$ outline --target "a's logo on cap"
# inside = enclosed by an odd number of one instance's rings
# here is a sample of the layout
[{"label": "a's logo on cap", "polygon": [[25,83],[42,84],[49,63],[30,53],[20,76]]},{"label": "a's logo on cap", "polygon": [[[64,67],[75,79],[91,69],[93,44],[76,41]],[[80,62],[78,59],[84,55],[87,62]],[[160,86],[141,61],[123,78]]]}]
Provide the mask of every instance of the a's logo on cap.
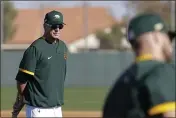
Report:
[{"label": "a's logo on cap", "polygon": [[162,23],[158,23],[154,25],[154,29],[157,31],[159,31],[163,29],[164,25]]},{"label": "a's logo on cap", "polygon": [[59,19],[61,17],[59,15],[55,15],[54,17],[55,19]]}]

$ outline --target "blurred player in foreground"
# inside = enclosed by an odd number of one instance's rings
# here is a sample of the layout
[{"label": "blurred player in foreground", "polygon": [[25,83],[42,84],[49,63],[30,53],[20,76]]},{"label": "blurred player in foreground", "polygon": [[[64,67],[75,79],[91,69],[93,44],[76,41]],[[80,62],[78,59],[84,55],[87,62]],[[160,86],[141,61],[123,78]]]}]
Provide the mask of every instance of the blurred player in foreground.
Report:
[{"label": "blurred player in foreground", "polygon": [[161,118],[168,117],[166,118],[175,117],[175,105],[176,107],[175,98],[175,68],[169,63],[172,59],[172,41],[176,35],[176,32],[168,32],[167,28],[163,20],[156,14],[142,14],[135,17],[130,21],[127,32],[127,39],[131,44],[136,56],[136,61],[119,77],[111,90],[108,95],[105,102],[103,110],[103,118]]},{"label": "blurred player in foreground", "polygon": [[66,70],[67,48],[64,42],[60,38],[61,28],[62,30],[64,25],[63,20],[63,16],[61,12],[55,11],[51,11],[45,15],[44,24],[44,29],[45,31],[43,36],[33,42],[25,51],[19,67],[19,71],[16,77],[18,90],[18,95],[15,103],[13,107],[12,117],[17,117],[17,116],[22,108],[26,103],[26,117],[62,117],[62,112],[61,107],[64,103],[63,97],[64,91],[64,83],[66,74]]}]

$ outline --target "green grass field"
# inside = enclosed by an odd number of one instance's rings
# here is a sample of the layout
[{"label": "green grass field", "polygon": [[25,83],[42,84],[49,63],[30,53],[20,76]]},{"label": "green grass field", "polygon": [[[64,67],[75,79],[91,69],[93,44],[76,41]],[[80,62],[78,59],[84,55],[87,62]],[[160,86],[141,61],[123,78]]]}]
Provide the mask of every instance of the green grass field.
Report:
[{"label": "green grass field", "polygon": [[[85,110],[98,111],[102,109],[102,106],[105,98],[108,91],[108,88],[94,87],[89,87],[85,88],[66,88],[65,91],[65,96],[64,101],[65,99],[65,103],[63,107],[64,110],[73,110],[71,111],[78,110]],[[1,110],[11,110],[14,102],[15,101],[16,93],[17,92],[15,87],[1,87]]]}]

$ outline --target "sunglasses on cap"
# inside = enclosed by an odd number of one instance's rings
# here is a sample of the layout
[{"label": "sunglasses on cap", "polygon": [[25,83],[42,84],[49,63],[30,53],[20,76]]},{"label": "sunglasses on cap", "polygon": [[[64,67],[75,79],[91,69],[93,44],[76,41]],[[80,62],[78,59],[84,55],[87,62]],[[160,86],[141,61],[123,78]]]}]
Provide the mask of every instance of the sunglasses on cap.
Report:
[{"label": "sunglasses on cap", "polygon": [[60,28],[58,29],[63,29],[64,25],[62,24],[57,24],[49,26],[52,28],[50,29],[55,29]]}]

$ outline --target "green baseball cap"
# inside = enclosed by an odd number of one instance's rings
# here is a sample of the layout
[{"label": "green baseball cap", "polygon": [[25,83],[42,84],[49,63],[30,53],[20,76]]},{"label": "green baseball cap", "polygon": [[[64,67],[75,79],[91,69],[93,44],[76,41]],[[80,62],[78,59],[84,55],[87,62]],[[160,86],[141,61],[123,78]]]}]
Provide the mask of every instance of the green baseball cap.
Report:
[{"label": "green baseball cap", "polygon": [[176,32],[174,31],[169,31],[168,28],[165,23],[159,15],[155,14],[142,14],[140,15],[139,15],[133,18],[129,23],[129,25],[127,31],[128,35],[127,33],[127,40],[128,38],[129,42],[131,42],[137,39],[137,37],[138,37],[143,34],[148,32],[157,31],[163,32],[168,34],[171,40],[175,38],[176,36]]},{"label": "green baseball cap", "polygon": [[45,23],[50,24],[48,25],[53,25],[64,24],[65,26],[65,23],[63,21],[63,14],[60,12],[54,10],[50,12],[49,12],[45,15],[44,22]]}]

